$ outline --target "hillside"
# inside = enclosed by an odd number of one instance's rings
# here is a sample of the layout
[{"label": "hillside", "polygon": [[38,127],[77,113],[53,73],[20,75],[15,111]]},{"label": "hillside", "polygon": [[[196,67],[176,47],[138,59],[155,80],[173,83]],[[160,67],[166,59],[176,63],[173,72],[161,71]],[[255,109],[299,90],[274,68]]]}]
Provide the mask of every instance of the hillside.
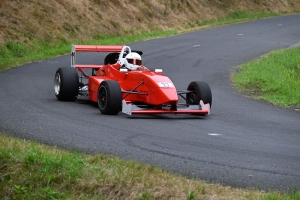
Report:
[{"label": "hillside", "polygon": [[241,11],[247,11],[255,13],[268,12],[276,13],[293,12],[300,11],[300,0],[165,0],[167,1],[159,0],[49,0],[45,1],[35,0],[2,0],[0,6],[0,46],[5,47],[8,42],[16,42],[25,44],[29,46],[33,45],[34,41],[41,41],[54,44],[88,40],[93,39],[98,39],[105,36],[128,35],[153,31],[161,31],[173,29],[179,30],[183,30],[198,26],[210,20],[216,20],[224,18],[225,16],[237,14]]}]

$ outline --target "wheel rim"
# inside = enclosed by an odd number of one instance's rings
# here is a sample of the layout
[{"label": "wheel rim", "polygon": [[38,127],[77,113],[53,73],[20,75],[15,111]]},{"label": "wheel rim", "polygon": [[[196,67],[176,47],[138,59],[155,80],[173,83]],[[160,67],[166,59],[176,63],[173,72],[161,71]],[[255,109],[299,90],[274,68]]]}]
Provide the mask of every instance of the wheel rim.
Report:
[{"label": "wheel rim", "polygon": [[101,86],[99,91],[98,98],[98,104],[100,109],[104,109],[106,107],[107,103],[107,93],[106,88]]},{"label": "wheel rim", "polygon": [[60,74],[58,73],[56,73],[54,81],[54,87],[55,95],[59,95],[60,91],[61,81]]},{"label": "wheel rim", "polygon": [[195,104],[196,102],[197,97],[196,93],[191,93],[188,98],[188,102],[191,104]]}]

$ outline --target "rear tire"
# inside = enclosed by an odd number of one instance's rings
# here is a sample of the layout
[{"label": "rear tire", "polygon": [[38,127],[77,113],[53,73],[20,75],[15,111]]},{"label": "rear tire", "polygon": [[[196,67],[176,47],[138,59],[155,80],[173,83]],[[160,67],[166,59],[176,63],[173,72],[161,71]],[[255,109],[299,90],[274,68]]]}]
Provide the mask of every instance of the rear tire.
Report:
[{"label": "rear tire", "polygon": [[111,80],[107,81],[102,81],[98,89],[98,105],[99,109],[102,114],[111,115],[117,115],[122,108],[122,94],[120,86],[118,82],[116,81]]},{"label": "rear tire", "polygon": [[54,90],[56,98],[61,101],[74,101],[77,99],[79,87],[79,81],[78,74],[76,69],[71,67],[62,67],[57,70],[55,74],[54,83]]},{"label": "rear tire", "polygon": [[204,104],[205,104],[209,103],[211,108],[212,104],[212,96],[210,87],[206,82],[200,81],[195,81],[190,83],[187,89],[189,91],[193,91],[192,93],[188,93],[186,96],[187,104],[190,105],[199,105],[200,100],[202,100]]}]

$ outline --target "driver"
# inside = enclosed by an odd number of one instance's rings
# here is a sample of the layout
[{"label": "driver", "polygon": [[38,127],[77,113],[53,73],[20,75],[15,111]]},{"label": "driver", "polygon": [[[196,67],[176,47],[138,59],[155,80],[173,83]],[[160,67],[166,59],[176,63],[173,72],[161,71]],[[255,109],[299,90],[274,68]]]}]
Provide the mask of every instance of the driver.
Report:
[{"label": "driver", "polygon": [[136,70],[143,69],[141,56],[138,53],[134,52],[130,52],[132,53],[128,53],[125,58],[125,67],[130,70]]},{"label": "driver", "polygon": [[[134,70],[143,70],[147,69],[143,66],[142,65],[142,61],[141,57],[138,53],[134,52],[130,52],[132,53],[128,53],[123,61],[124,61],[124,63],[121,67],[121,63],[119,62],[116,63],[111,65],[113,67],[117,69],[124,67],[128,69],[129,71]],[[96,76],[105,76],[105,69],[108,67],[105,65],[96,72]]]}]

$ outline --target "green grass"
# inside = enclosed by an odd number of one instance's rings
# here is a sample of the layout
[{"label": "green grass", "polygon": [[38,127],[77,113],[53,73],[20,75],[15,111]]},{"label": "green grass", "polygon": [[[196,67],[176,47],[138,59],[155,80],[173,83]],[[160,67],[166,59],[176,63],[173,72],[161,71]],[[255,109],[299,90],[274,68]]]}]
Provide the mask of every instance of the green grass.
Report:
[{"label": "green grass", "polygon": [[28,141],[16,139],[5,136],[0,133],[0,199],[73,199],[139,199],[225,199],[273,200],[300,200],[300,191],[292,190],[286,193],[282,193],[274,191],[268,193],[256,190],[238,189],[228,187],[217,184],[212,185],[205,182],[186,178],[179,175],[168,173],[160,168],[142,164],[134,161],[124,161],[114,156],[110,156],[98,154],[94,155],[86,155],[82,153],[65,151]]},{"label": "green grass", "polygon": [[0,71],[16,66],[26,63],[34,61],[48,58],[70,53],[71,49],[71,44],[86,44],[109,45],[125,44],[159,37],[164,37],[174,35],[178,32],[174,30],[168,30],[170,31],[165,31],[149,33],[139,34],[141,35],[118,36],[114,37],[104,36],[96,36],[96,39],[88,41],[76,41],[72,42],[63,40],[58,44],[51,44],[40,41],[34,41],[29,45],[25,43],[20,43],[11,41],[7,41],[4,46],[0,47]]},{"label": "green grass", "polygon": [[[11,138],[0,134],[0,199],[172,199],[229,199],[294,200],[300,199],[300,191],[295,190],[285,193],[274,191],[267,193],[255,190],[237,189],[216,184],[212,185],[198,180],[187,179],[179,175],[169,173],[158,168],[131,161],[125,161],[115,157],[103,155],[87,155],[80,153],[62,151],[56,148],[46,146],[31,142]],[[264,57],[260,60],[254,61],[239,67],[239,72],[233,76],[233,80],[238,90],[248,95],[274,102],[274,104],[285,106],[299,105],[299,83],[300,77],[299,62],[300,48],[274,52]],[[29,62],[69,53],[71,48],[71,44],[97,44],[102,45],[124,44],[159,37],[163,37],[178,34],[180,31],[167,31],[163,32],[147,33],[133,36],[105,37],[96,36],[95,40],[85,42],[81,41],[69,41],[62,39],[58,44],[51,44],[40,41],[36,41],[30,44],[7,41],[4,46],[0,47],[0,71]],[[226,19],[214,21],[198,21],[193,24],[189,24],[190,28],[199,28],[219,25],[266,17],[274,14],[261,15],[250,13],[246,11],[231,12]]]},{"label": "green grass", "polygon": [[207,21],[209,20],[196,20],[196,22],[194,23],[189,23],[189,27],[191,28],[208,27],[212,27],[230,24],[235,23],[243,22],[251,20],[255,20],[265,18],[277,16],[279,16],[279,14],[270,12],[255,13],[251,11],[247,10],[238,10],[240,11],[235,11],[229,12],[225,18],[224,18],[213,20]]},{"label": "green grass", "polygon": [[264,56],[257,60],[255,60],[240,66],[238,68],[240,72],[236,74],[232,77],[234,84],[239,91],[244,94],[258,99],[262,99],[276,105],[284,107],[300,107],[300,47],[296,48],[275,51]]},{"label": "green grass", "polygon": [[142,34],[137,35],[117,36],[112,37],[108,36],[96,35],[94,40],[86,41],[73,41],[62,38],[55,43],[47,43],[45,39],[45,41],[37,41],[31,38],[27,42],[21,43],[8,40],[3,46],[0,46],[0,71],[8,69],[12,67],[21,65],[25,63],[31,62],[69,53],[71,49],[71,44],[87,44],[110,45],[115,45],[126,44],[134,42],[141,41],[153,38],[165,37],[191,31],[197,29],[217,26],[239,22],[244,21],[257,19],[279,15],[274,13],[254,13],[250,11],[244,10],[242,11],[237,11],[229,13],[227,17],[221,19],[208,21],[204,21],[198,20],[194,23],[189,23],[187,29],[179,31],[178,30],[174,30],[151,32],[145,32]]},{"label": "green grass", "polygon": [[277,16],[280,15],[272,12],[270,12],[254,13],[254,12],[247,10],[237,10],[239,11],[234,11],[229,13],[225,19],[224,21],[230,21],[228,22],[235,20],[243,20],[254,19],[258,19],[265,18],[273,16]]}]

